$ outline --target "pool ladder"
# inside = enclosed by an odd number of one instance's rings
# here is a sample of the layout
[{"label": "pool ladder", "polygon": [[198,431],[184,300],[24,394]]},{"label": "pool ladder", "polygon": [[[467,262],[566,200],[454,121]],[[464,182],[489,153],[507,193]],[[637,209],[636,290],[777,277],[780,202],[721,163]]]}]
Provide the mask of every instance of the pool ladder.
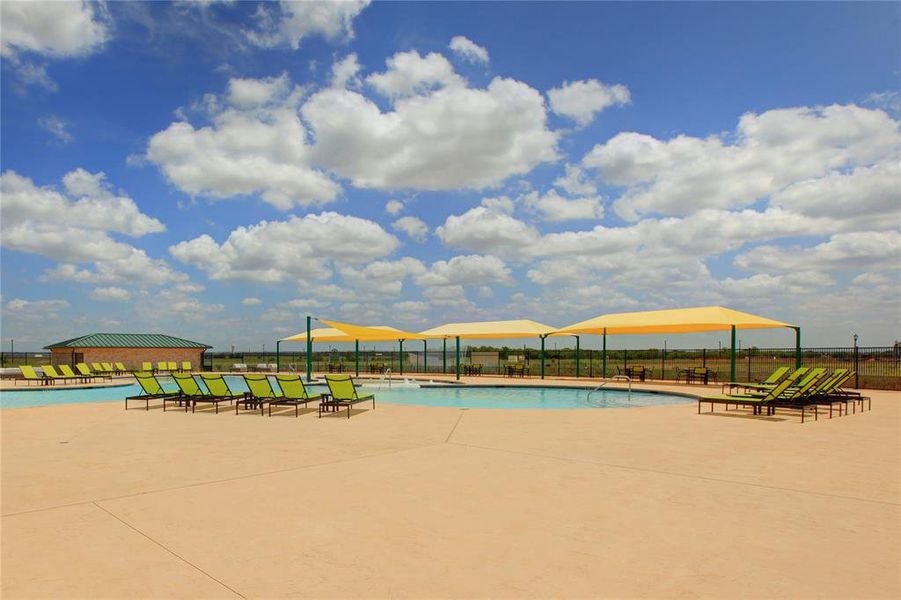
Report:
[{"label": "pool ladder", "polygon": [[390,367],[389,367],[385,369],[382,380],[383,384],[387,378],[388,387],[389,391],[391,390],[391,378],[390,376],[392,372]]},{"label": "pool ladder", "polygon": [[599,391],[607,385],[611,381],[628,381],[628,400],[631,404],[632,380],[630,376],[624,375],[615,375],[608,381],[603,382],[595,388],[589,391],[586,398],[586,402],[590,401],[590,398],[593,393]]}]

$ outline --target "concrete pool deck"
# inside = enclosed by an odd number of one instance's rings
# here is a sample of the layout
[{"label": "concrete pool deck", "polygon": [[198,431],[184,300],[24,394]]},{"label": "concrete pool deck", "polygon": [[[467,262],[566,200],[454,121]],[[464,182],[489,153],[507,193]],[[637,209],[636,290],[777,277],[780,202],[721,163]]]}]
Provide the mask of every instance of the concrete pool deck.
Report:
[{"label": "concrete pool deck", "polygon": [[[736,411],[697,415],[697,403],[630,409],[546,410],[466,409],[379,404],[376,409],[318,419],[315,413],[267,418],[251,413],[123,410],[120,402],[1,410],[0,593],[4,598],[241,597],[673,597],[898,598],[901,591],[901,393],[868,391],[874,402],[871,412],[801,424],[796,416],[754,417]],[[647,388],[685,392],[701,386],[651,386]],[[468,379],[474,383],[495,383],[485,377]]]}]

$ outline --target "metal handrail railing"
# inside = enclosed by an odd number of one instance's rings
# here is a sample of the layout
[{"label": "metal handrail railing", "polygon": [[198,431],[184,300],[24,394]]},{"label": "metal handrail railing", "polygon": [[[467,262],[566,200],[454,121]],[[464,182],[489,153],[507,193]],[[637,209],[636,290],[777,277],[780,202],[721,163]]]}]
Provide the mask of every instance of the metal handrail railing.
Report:
[{"label": "metal handrail railing", "polygon": [[611,381],[628,381],[628,401],[631,402],[632,384],[632,377],[625,375],[616,375],[612,377],[611,376],[610,381],[605,381],[603,382],[595,388],[589,391],[586,397],[586,402],[590,401],[591,395],[595,392],[599,391],[607,385]]}]

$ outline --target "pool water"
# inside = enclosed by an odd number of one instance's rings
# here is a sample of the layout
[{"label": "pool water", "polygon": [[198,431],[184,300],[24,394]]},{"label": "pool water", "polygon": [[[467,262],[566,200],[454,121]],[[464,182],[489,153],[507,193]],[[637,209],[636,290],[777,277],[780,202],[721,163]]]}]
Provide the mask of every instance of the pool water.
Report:
[{"label": "pool water", "polygon": [[[692,399],[677,395],[634,391],[630,394],[623,390],[600,390],[589,393],[588,389],[546,387],[434,386],[419,387],[393,383],[390,389],[387,383],[365,382],[361,391],[370,394],[375,394],[378,402],[414,405],[474,408],[551,409],[638,407],[691,402]],[[125,397],[139,395],[140,387],[136,384],[86,389],[63,389],[43,388],[39,390],[0,392],[0,408],[12,408],[106,401],[123,401]],[[225,376],[230,388],[237,393],[248,391],[243,378],[238,376]],[[160,377],[160,382],[167,391],[174,391],[178,388],[170,378]],[[307,387],[312,395],[327,391],[324,385],[313,385]]]}]

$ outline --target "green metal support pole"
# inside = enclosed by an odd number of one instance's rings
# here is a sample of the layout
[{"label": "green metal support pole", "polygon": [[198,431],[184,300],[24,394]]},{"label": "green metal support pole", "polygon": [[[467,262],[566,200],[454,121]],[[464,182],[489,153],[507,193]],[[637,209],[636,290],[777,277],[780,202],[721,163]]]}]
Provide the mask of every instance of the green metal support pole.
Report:
[{"label": "green metal support pole", "polygon": [[280,372],[280,346],[281,340],[276,341],[276,360],[277,372]]},{"label": "green metal support pole", "polygon": [[795,327],[796,340],[795,359],[795,369],[800,368],[802,363],[801,338],[801,331],[800,327]]},{"label": "green metal support pole", "polygon": [[606,379],[607,375],[607,338],[606,329],[605,327],[602,337],[602,378]]},{"label": "green metal support pole", "polygon": [[575,336],[576,341],[575,358],[575,375],[578,379],[580,375],[580,336]]},{"label": "green metal support pole", "polygon": [[355,340],[355,376],[359,377],[359,340]]},{"label": "green metal support pole", "polygon": [[540,359],[541,363],[540,368],[540,373],[541,379],[545,379],[545,336],[540,336],[541,343],[540,350]]},{"label": "green metal support pole", "polygon": [[404,340],[400,338],[399,343],[399,371],[400,375],[403,375],[403,344]]},{"label": "green metal support pole", "polygon": [[456,338],[456,380],[460,380],[460,338],[458,335]]},{"label": "green metal support pole", "polygon": [[730,361],[730,381],[736,381],[736,328],[733,324],[731,327],[731,338]]},{"label": "green metal support pole", "polygon": [[312,317],[308,315],[306,318],[307,323],[306,342],[306,365],[307,379],[309,382],[312,378],[312,348],[311,327]]},{"label": "green metal support pole", "polygon": [[427,340],[424,339],[423,342],[424,346],[423,365],[423,372],[426,373],[428,372],[427,365]]},{"label": "green metal support pole", "polygon": [[447,374],[447,350],[446,345],[447,337],[443,338],[443,365],[442,370],[443,374]]}]

